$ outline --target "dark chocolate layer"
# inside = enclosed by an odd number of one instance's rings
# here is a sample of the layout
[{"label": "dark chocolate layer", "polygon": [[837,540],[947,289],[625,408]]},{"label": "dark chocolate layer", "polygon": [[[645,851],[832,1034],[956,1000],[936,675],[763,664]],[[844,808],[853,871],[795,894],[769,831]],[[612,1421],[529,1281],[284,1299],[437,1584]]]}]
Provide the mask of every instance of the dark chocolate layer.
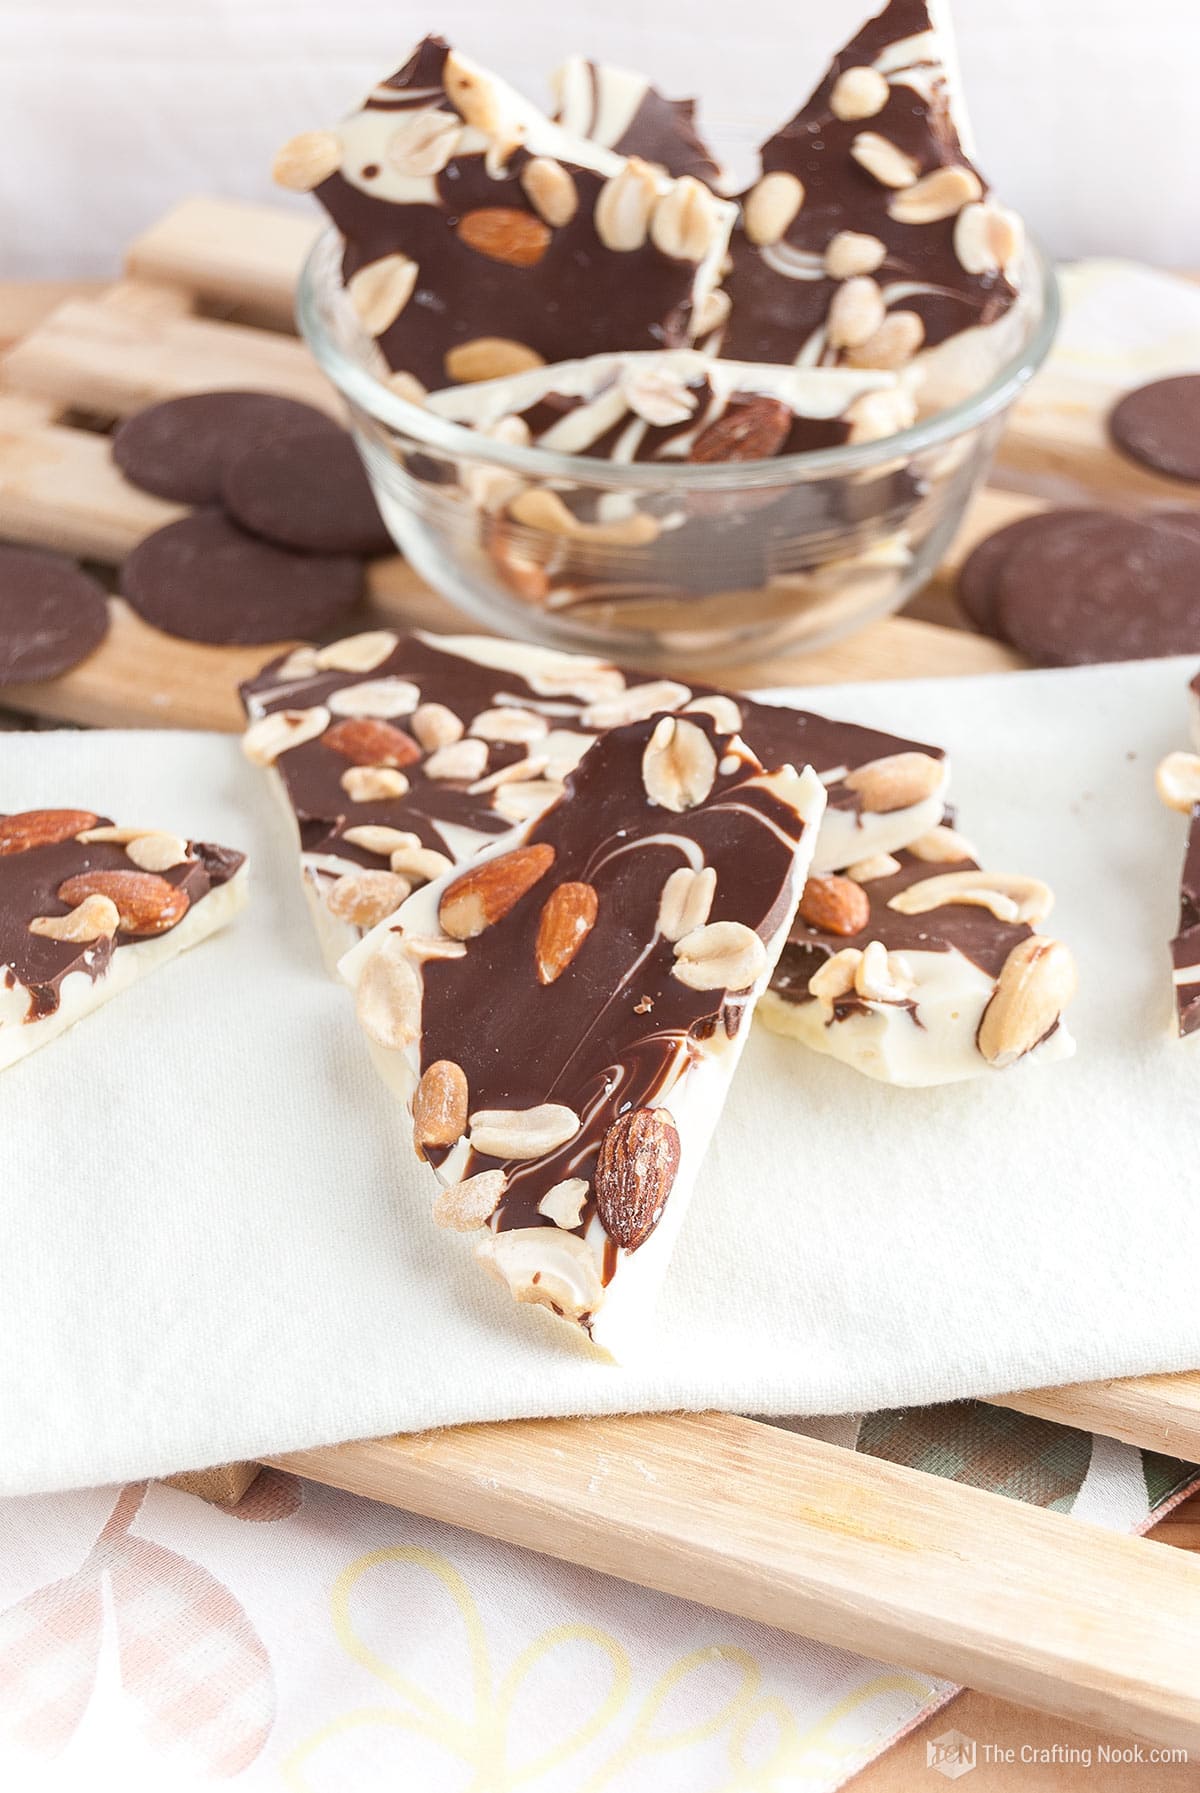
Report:
[{"label": "dark chocolate layer", "polygon": [[[1173,967],[1177,971],[1200,965],[1200,805],[1191,814],[1188,842],[1182,874],[1179,930],[1171,945]],[[1200,974],[1194,982],[1176,985],[1176,1001],[1179,1033],[1186,1036],[1200,1029]]]}]

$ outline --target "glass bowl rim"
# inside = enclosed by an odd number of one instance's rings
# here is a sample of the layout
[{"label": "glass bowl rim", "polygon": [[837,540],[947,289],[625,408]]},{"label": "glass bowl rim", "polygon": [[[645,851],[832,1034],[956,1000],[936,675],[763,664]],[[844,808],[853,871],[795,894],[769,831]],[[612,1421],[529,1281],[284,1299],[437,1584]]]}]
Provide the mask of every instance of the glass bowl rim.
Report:
[{"label": "glass bowl rim", "polygon": [[322,315],[321,282],[340,238],[330,225],[318,234],[305,259],[297,285],[295,306],[300,332],[319,365],[344,397],[376,422],[425,446],[460,458],[488,462],[535,480],[588,484],[614,489],[704,491],[780,485],[856,472],[899,458],[908,458],[977,427],[1011,404],[1044,362],[1053,343],[1060,318],[1060,293],[1054,266],[1036,238],[1027,237],[1027,252],[1040,278],[1041,311],[1028,338],[979,391],[894,434],[865,443],[747,461],[722,463],[612,462],[597,457],[569,454],[494,440],[399,396],[340,347],[327,330]]}]

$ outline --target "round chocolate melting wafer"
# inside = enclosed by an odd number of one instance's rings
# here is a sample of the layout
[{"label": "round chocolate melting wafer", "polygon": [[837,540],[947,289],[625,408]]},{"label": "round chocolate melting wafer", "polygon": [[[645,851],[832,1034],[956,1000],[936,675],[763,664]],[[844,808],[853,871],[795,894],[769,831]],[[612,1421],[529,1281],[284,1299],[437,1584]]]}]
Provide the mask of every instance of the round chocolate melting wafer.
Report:
[{"label": "round chocolate melting wafer", "polygon": [[147,623],[175,637],[221,645],[252,645],[317,635],[340,622],[362,597],[362,562],[347,556],[312,556],[287,550],[247,534],[215,508],[198,511],[147,536],[126,559],[121,574],[121,593]]},{"label": "round chocolate melting wafer", "polygon": [[104,640],[109,624],[107,596],[103,588],[65,557],[37,550],[0,546],[0,686],[47,680],[57,677],[87,657]]},{"label": "round chocolate melting wafer", "polygon": [[1108,419],[1110,436],[1119,449],[1151,469],[1183,481],[1200,482],[1200,374],[1189,374],[1158,380],[1127,393],[1112,410]]},{"label": "round chocolate melting wafer", "polygon": [[997,613],[1001,632],[1013,645],[1043,665],[1068,665],[1145,658],[1200,651],[1200,533],[1153,517],[1146,520],[1096,513],[1073,519],[1060,517],[1058,530],[1036,532],[1004,562],[997,579]]},{"label": "round chocolate melting wafer", "polygon": [[996,637],[1001,634],[997,612],[997,583],[1000,572],[1011,554],[1031,540],[1040,532],[1057,528],[1061,519],[1104,514],[1077,509],[1064,509],[1036,513],[1004,526],[982,540],[962,564],[956,582],[956,596],[968,619],[983,633]]},{"label": "round chocolate melting wafer", "polygon": [[224,467],[252,442],[304,431],[344,434],[333,420],[310,405],[273,394],[238,390],[198,393],[164,401],[132,416],[120,425],[111,443],[114,460],[127,479],[143,489],[170,500],[197,506],[219,502]]},{"label": "round chocolate melting wafer", "polygon": [[227,511],[246,529],[282,545],[314,553],[373,555],[393,551],[393,546],[374,499],[366,472],[350,434],[322,429],[255,440],[226,467],[220,492]]}]

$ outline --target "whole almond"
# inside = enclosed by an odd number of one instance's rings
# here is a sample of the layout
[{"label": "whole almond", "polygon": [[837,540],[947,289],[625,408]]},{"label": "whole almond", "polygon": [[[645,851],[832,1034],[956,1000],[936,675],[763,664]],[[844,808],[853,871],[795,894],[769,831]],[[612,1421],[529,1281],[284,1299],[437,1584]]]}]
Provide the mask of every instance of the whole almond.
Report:
[{"label": "whole almond", "polygon": [[849,878],[833,874],[810,876],[804,887],[798,911],[801,920],[818,931],[848,938],[860,933],[869,923],[871,911],[870,899],[860,885]]},{"label": "whole almond", "polygon": [[412,1105],[414,1136],[418,1148],[452,1146],[466,1130],[469,1105],[468,1080],[462,1068],[452,1061],[443,1059],[431,1063],[422,1074]]},{"label": "whole almond", "polygon": [[59,885],[57,896],[73,908],[93,894],[108,897],[117,907],[120,931],[137,936],[148,936],[164,933],[176,925],[188,910],[190,903],[187,893],[164,878],[150,872],[119,870],[95,870],[74,875]]},{"label": "whole almond", "polygon": [[594,1192],[599,1218],[610,1238],[624,1250],[632,1252],[645,1242],[660,1220],[679,1168],[681,1151],[679,1135],[672,1116],[662,1108],[639,1108],[622,1115],[607,1129],[600,1147],[594,1178]]},{"label": "whole almond", "polygon": [[789,406],[779,399],[761,395],[740,398],[735,395],[729,401],[723,414],[702,430],[693,443],[689,457],[692,462],[701,463],[743,462],[774,457],[784,445],[792,428],[793,414]]},{"label": "whole almond", "polygon": [[583,882],[565,882],[552,891],[542,910],[535,946],[535,961],[538,980],[542,985],[552,984],[573,961],[594,926],[598,911],[597,893],[591,885]]},{"label": "whole almond", "polygon": [[358,765],[400,768],[416,763],[422,758],[420,746],[405,731],[386,721],[363,717],[352,717],[335,722],[324,732],[322,744]]},{"label": "whole almond", "polygon": [[447,887],[440,900],[438,915],[442,929],[454,939],[468,940],[476,937],[509,913],[549,870],[555,859],[555,849],[548,843],[534,843],[484,861],[471,868]]},{"label": "whole almond", "polygon": [[70,809],[37,809],[0,816],[0,857],[67,841],[95,827],[99,818],[93,813]]},{"label": "whole almond", "polygon": [[459,221],[456,232],[458,238],[470,248],[492,260],[523,268],[531,267],[541,260],[551,242],[551,230],[541,218],[512,207],[497,206],[477,209],[465,213]]}]

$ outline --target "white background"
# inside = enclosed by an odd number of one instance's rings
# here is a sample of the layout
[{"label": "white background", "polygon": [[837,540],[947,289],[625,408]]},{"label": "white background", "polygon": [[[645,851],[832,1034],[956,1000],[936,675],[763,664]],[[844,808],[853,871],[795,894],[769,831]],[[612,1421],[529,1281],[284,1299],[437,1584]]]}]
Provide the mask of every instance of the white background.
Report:
[{"label": "white background", "polygon": [[[0,0],[0,277],[108,273],[122,243],[180,196],[200,190],[265,199],[270,193],[267,169],[274,146],[299,129],[337,121],[371,81],[396,67],[422,32],[437,28],[541,98],[544,73],[572,49],[645,68],[673,93],[699,92],[711,137],[744,169],[749,148],[797,107],[827,59],[861,19],[871,0],[610,0],[602,8],[582,0],[444,0],[429,9],[391,0]],[[983,168],[1061,256],[1119,251],[1176,266],[1200,265],[1200,7],[1192,0],[956,0],[961,55]]]}]

